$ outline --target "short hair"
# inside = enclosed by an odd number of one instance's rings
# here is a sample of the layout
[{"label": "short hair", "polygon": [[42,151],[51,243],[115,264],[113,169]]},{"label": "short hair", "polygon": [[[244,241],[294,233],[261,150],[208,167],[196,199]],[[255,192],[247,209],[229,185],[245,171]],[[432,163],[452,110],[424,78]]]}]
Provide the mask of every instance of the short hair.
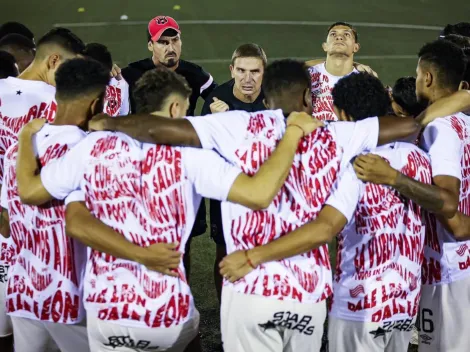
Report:
[{"label": "short hair", "polygon": [[29,52],[34,53],[36,47],[32,40],[22,35],[18,34],[8,34],[0,39],[0,49],[11,49],[17,51]]},{"label": "short hair", "polygon": [[470,37],[466,37],[461,35],[454,34],[450,34],[441,38],[441,39],[450,41],[451,42],[458,46],[460,49],[470,48]]},{"label": "short hair", "polygon": [[395,102],[403,108],[406,112],[412,116],[417,116],[425,109],[425,105],[418,102],[416,94],[416,78],[414,77],[408,76],[399,78],[395,83],[392,89],[392,97]]},{"label": "short hair", "polygon": [[0,51],[0,79],[3,79],[9,77],[16,77],[18,74],[18,68],[16,64],[15,58],[9,53],[4,51]]},{"label": "short hair", "polygon": [[461,23],[453,24],[448,24],[441,32],[440,37],[444,37],[451,34],[455,34],[467,37],[470,37],[470,23],[468,22],[459,22]]},{"label": "short hair", "polygon": [[353,33],[355,40],[356,44],[357,43],[359,42],[359,38],[357,30],[352,24],[346,22],[338,21],[329,26],[328,31],[327,29],[327,34],[329,34],[332,29],[337,26],[344,26],[350,28]]},{"label": "short hair", "polygon": [[306,89],[310,87],[311,80],[305,62],[289,59],[284,59],[275,61],[268,65],[264,73],[262,87],[264,93],[267,98],[279,97],[287,93],[294,94],[301,94]]},{"label": "short hair", "polygon": [[373,116],[385,116],[390,109],[391,103],[389,95],[387,91],[380,80],[372,75],[367,73],[354,73],[340,79],[333,88],[332,92],[333,102],[335,106],[343,111],[354,120],[361,120]]},{"label": "short hair", "polygon": [[83,53],[84,56],[92,58],[98,61],[106,67],[110,72],[112,69],[113,63],[111,54],[106,46],[102,44],[98,43],[90,43],[86,44],[85,49]]},{"label": "short hair", "polygon": [[188,98],[192,91],[184,77],[169,69],[159,64],[156,68],[146,72],[136,83],[133,93],[137,113],[150,113],[161,110],[168,97],[172,94],[178,94],[184,98]]},{"label": "short hair", "polygon": [[459,85],[463,78],[466,67],[466,58],[462,49],[461,49],[452,42],[445,40],[436,40],[432,42],[425,44],[421,49],[418,54],[421,62],[424,62],[430,65],[435,69],[438,83],[442,87],[449,88],[454,90],[458,89]]},{"label": "short hair", "polygon": [[244,44],[239,46],[233,53],[231,61],[231,64],[234,65],[237,58],[240,58],[253,57],[261,59],[264,68],[266,68],[267,62],[267,57],[264,51],[260,45],[252,43],[247,43],[249,44]]},{"label": "short hair", "polygon": [[10,34],[19,34],[24,36],[34,42],[34,35],[31,30],[27,28],[24,24],[17,22],[12,21],[4,23],[0,27],[0,38],[2,38],[7,35]]},{"label": "short hair", "polygon": [[53,44],[57,45],[64,50],[72,54],[82,54],[85,48],[85,45],[81,39],[68,29],[60,27],[51,30],[39,39],[37,46],[39,52],[42,45]]},{"label": "short hair", "polygon": [[63,64],[59,66],[55,75],[56,85],[56,97],[60,100],[69,100],[76,99],[85,95],[89,94],[104,93],[109,80],[109,71],[102,64],[95,60],[90,58],[74,58],[64,62]]}]

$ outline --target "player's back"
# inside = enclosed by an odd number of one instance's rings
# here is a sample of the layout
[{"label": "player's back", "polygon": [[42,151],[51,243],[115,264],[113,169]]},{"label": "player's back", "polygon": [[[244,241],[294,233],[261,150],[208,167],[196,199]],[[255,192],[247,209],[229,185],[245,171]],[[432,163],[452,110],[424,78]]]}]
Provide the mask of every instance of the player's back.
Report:
[{"label": "player's back", "polygon": [[[5,159],[5,174],[1,200],[2,207],[8,209],[12,240],[16,255],[10,267],[8,289],[6,297],[8,310],[10,315],[45,321],[65,323],[74,323],[83,319],[84,313],[80,288],[82,277],[79,276],[86,259],[85,247],[65,234],[65,207],[63,201],[54,200],[41,206],[30,206],[22,203],[18,194],[16,174],[16,162],[18,147],[16,142],[8,149]],[[59,126],[45,125],[34,137],[34,146],[42,167],[60,158],[72,147],[85,137],[85,133],[76,126]],[[24,286],[24,290],[17,289],[19,281]],[[27,307],[42,307],[34,310]]]},{"label": "player's back", "polygon": [[[338,204],[339,207],[348,207],[355,210],[351,219],[338,238],[338,246],[334,288],[334,302],[331,313],[335,317],[348,320],[378,322],[383,320],[412,319],[416,314],[419,302],[421,281],[420,275],[424,249],[425,223],[424,219],[426,212],[413,202],[404,198],[391,187],[369,183],[365,184],[358,180],[351,168],[348,172],[348,186],[340,184],[337,192],[349,192],[329,200],[333,206],[344,197],[342,202],[351,204]],[[425,184],[430,184],[432,180],[431,163],[426,153],[410,143],[397,142],[376,148],[371,152],[382,157],[395,169],[407,176]]]}]

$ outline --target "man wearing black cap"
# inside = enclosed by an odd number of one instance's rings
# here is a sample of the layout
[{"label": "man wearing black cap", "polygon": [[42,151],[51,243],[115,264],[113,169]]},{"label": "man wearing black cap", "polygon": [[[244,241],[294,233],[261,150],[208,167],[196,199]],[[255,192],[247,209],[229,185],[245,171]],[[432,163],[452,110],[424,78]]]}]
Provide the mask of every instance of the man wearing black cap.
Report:
[{"label": "man wearing black cap", "polygon": [[[192,91],[190,98],[189,97],[190,105],[186,115],[193,117],[198,98],[207,99],[217,85],[212,76],[206,72],[199,66],[187,61],[180,59],[182,43],[180,35],[181,33],[178,23],[171,17],[167,16],[158,16],[149,21],[147,32],[148,50],[152,53],[152,57],[131,63],[127,67],[122,70],[122,75],[129,85],[131,111],[135,111],[135,103],[133,97],[133,90],[138,79],[146,72],[153,69],[160,64],[165,66],[183,76],[187,81]],[[191,238],[203,234],[207,228],[205,203],[202,202],[197,214],[196,220],[191,234]],[[189,252],[191,240],[188,240],[184,258],[186,271],[189,277]]]}]

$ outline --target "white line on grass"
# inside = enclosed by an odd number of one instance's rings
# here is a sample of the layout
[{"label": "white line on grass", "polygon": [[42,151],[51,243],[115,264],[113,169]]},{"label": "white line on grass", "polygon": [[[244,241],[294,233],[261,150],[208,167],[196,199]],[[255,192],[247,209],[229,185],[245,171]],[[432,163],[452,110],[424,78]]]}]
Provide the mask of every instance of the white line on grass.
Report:
[{"label": "white line on grass", "polygon": [[[177,22],[182,25],[281,25],[304,26],[328,26],[335,21],[287,21],[265,20],[181,20]],[[55,23],[53,27],[95,27],[118,26],[148,25],[148,21],[117,21],[115,22],[85,22],[63,23]],[[357,27],[382,28],[405,29],[428,30],[440,30],[444,27],[438,26],[424,25],[402,24],[372,23],[374,22],[351,22]]]},{"label": "white line on grass", "polygon": [[[354,57],[355,60],[384,60],[382,59],[391,60],[404,60],[413,59],[417,60],[417,55],[359,55]],[[201,64],[213,64],[226,63],[230,63],[231,59],[227,58],[225,59],[188,59],[189,61]],[[316,59],[311,57],[293,57],[292,59],[304,61]],[[286,57],[277,57],[271,58],[270,56],[269,60],[272,61],[283,59]]]}]

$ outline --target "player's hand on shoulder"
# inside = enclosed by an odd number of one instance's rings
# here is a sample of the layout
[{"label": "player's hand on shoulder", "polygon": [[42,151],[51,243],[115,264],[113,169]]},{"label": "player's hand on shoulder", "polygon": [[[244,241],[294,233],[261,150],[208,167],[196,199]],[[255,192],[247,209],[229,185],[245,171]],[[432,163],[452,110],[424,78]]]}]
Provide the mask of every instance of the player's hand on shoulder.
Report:
[{"label": "player's hand on shoulder", "polygon": [[214,97],[213,100],[214,102],[209,105],[211,106],[209,106],[212,113],[217,113],[224,112],[229,110],[229,106],[224,101],[217,99],[219,98]]},{"label": "player's hand on shoulder", "polygon": [[102,131],[113,130],[112,127],[113,118],[106,114],[102,113],[95,115],[88,123],[88,127],[89,131]]},{"label": "player's hand on shoulder", "polygon": [[292,126],[302,130],[303,132],[303,136],[306,136],[311,133],[318,128],[324,126],[323,122],[313,117],[305,112],[291,112],[287,120],[287,127]]},{"label": "player's hand on shoulder", "polygon": [[378,74],[369,66],[363,64],[357,63],[355,63],[353,64],[357,71],[362,72],[364,72],[372,75],[378,78]]},{"label": "player's hand on shoulder", "polygon": [[23,137],[28,136],[28,138],[42,129],[42,128],[47,121],[46,119],[34,119],[25,125],[24,125],[20,132],[19,137]]},{"label": "player's hand on shoulder", "polygon": [[119,66],[115,64],[113,64],[112,69],[110,73],[110,77],[113,78],[115,78],[117,80],[121,80],[122,78],[121,70]]},{"label": "player's hand on shoulder", "polygon": [[380,184],[393,186],[395,183],[399,173],[397,170],[393,169],[387,161],[381,157],[375,154],[368,154],[364,155],[361,155],[356,158],[353,165],[356,174],[359,179],[365,182],[371,182],[376,184]]},{"label": "player's hand on shoulder", "polygon": [[157,243],[145,248],[145,250],[141,256],[138,261],[149,269],[155,271],[159,272],[166,275],[177,277],[179,276],[177,270],[181,262],[182,255],[178,250],[177,252],[178,244],[176,243]]},{"label": "player's hand on shoulder", "polygon": [[254,269],[249,265],[245,251],[240,250],[232,253],[228,255],[223,259],[219,265],[220,269],[220,274],[226,279],[232,283],[242,278],[251,272]]}]

